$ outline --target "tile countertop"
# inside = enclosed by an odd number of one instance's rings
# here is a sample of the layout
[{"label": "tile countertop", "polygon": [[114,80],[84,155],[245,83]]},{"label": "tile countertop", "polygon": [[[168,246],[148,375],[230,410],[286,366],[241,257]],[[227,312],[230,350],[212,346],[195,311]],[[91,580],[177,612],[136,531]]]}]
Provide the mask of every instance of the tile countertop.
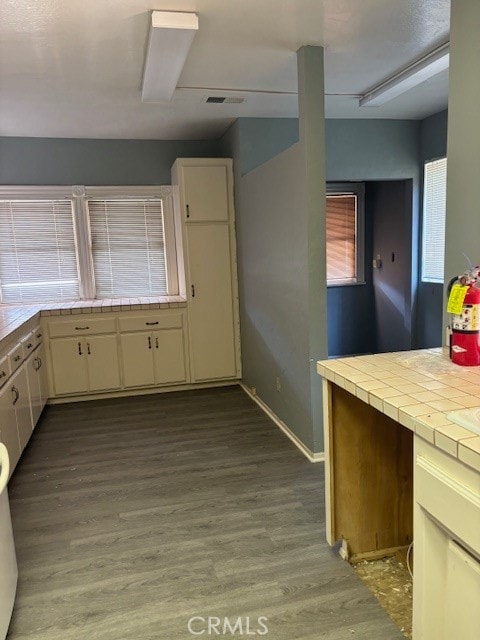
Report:
[{"label": "tile countertop", "polygon": [[31,320],[37,315],[46,316],[71,315],[85,313],[96,313],[122,311],[160,309],[186,307],[186,299],[181,296],[165,296],[160,297],[125,298],[117,299],[89,300],[70,302],[49,302],[41,304],[21,305],[0,305],[0,342],[6,338],[25,323]]},{"label": "tile countertop", "polygon": [[462,367],[451,362],[446,349],[433,349],[348,357],[317,362],[317,372],[323,377],[351,393],[414,432],[419,436],[480,472],[480,437],[473,432],[450,421],[446,416],[449,412],[466,408],[480,407],[480,367]]}]

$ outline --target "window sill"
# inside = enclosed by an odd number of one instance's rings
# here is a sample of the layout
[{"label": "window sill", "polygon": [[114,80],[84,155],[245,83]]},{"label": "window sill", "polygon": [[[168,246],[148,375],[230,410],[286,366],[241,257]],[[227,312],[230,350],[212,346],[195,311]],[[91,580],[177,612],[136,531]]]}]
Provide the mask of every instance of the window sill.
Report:
[{"label": "window sill", "polygon": [[356,286],[362,286],[366,284],[366,281],[352,281],[347,280],[343,281],[334,283],[328,283],[327,281],[327,288],[340,288]]}]

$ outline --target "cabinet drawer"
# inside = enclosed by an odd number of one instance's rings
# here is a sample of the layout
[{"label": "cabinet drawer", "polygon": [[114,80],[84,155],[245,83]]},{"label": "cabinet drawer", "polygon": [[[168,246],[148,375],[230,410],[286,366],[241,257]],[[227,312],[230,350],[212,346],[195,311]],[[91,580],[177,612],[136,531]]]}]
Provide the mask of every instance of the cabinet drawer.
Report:
[{"label": "cabinet drawer", "polygon": [[12,373],[18,369],[22,363],[23,359],[23,345],[24,344],[20,343],[13,349],[8,353],[8,357],[11,373]]},{"label": "cabinet drawer", "polygon": [[40,325],[34,329],[33,333],[33,337],[35,345],[36,346],[42,342],[43,340],[43,330]]},{"label": "cabinet drawer", "polygon": [[0,359],[0,387],[2,387],[8,379],[10,375],[11,372],[9,360],[8,356],[4,356],[4,357]]},{"label": "cabinet drawer", "polygon": [[52,338],[60,337],[95,334],[112,333],[116,333],[115,318],[96,319],[86,318],[79,315],[77,319],[73,320],[53,322],[48,323],[49,336]]},{"label": "cabinet drawer", "polygon": [[28,334],[25,338],[22,339],[21,343],[23,347],[23,353],[25,358],[27,358],[29,354],[33,351],[36,346],[35,335],[35,334],[32,330],[32,332]]},{"label": "cabinet drawer", "polygon": [[182,314],[157,314],[159,315],[143,316],[139,316],[127,318],[120,318],[119,320],[120,332],[142,331],[146,331],[162,329],[167,329],[182,328],[183,324],[183,318]]}]

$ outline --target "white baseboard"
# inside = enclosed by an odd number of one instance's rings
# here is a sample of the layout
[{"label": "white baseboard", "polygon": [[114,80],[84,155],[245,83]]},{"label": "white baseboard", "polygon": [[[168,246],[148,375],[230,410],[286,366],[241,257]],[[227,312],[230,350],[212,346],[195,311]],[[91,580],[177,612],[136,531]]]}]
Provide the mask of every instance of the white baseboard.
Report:
[{"label": "white baseboard", "polygon": [[264,412],[285,434],[307,458],[311,462],[324,462],[325,458],[324,452],[315,453],[310,450],[293,432],[270,408],[267,404],[256,395],[252,391],[249,387],[242,383],[239,383],[241,387],[244,391]]}]

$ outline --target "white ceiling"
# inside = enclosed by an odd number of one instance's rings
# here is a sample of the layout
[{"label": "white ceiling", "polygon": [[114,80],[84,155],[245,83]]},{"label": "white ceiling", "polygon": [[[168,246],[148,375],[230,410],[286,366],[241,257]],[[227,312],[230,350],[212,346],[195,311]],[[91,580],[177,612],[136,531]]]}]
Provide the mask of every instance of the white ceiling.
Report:
[{"label": "white ceiling", "polygon": [[[448,40],[450,0],[0,0],[0,135],[7,136],[167,139],[202,139],[219,137],[236,117],[293,117],[297,115],[296,50],[304,44],[325,46],[326,113],[329,118],[422,118],[447,106],[448,72],[441,74],[381,107],[358,107],[358,96],[427,52]],[[151,10],[197,11],[200,25],[171,103],[141,103],[141,83]],[[244,95],[244,104],[203,104],[206,95]]]}]

